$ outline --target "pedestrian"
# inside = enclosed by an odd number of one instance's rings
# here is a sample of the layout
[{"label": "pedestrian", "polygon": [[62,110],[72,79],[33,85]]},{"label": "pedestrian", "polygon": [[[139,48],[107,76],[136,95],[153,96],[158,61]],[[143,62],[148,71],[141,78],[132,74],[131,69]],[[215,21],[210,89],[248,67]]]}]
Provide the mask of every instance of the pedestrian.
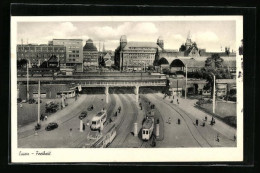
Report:
[{"label": "pedestrian", "polygon": [[196,119],[196,124],[198,127],[198,119]]},{"label": "pedestrian", "polygon": [[168,123],[171,124],[171,118],[169,116]]},{"label": "pedestrian", "polygon": [[181,124],[181,120],[179,118],[178,120],[178,124]]},{"label": "pedestrian", "polygon": [[220,141],[219,137],[219,134],[217,134],[217,137],[216,141],[219,142]]},{"label": "pedestrian", "polygon": [[203,122],[202,126],[205,127],[205,122]]},{"label": "pedestrian", "polygon": [[72,128],[70,128],[70,134],[69,132],[71,138],[72,134]]},{"label": "pedestrian", "polygon": [[46,120],[47,122],[48,117],[49,116],[45,115],[44,120]]},{"label": "pedestrian", "polygon": [[173,96],[173,101],[174,99],[174,94]]},{"label": "pedestrian", "polygon": [[236,135],[234,135],[234,141],[236,141]]},{"label": "pedestrian", "polygon": [[117,112],[115,112],[115,117],[117,117]]},{"label": "pedestrian", "polygon": [[205,121],[207,121],[207,116],[205,116]]},{"label": "pedestrian", "polygon": [[43,114],[41,114],[40,119],[42,121],[44,121],[44,117]]},{"label": "pedestrian", "polygon": [[142,106],[140,106],[141,111],[142,110]]},{"label": "pedestrian", "polygon": [[85,131],[85,124],[83,122],[83,131]]}]

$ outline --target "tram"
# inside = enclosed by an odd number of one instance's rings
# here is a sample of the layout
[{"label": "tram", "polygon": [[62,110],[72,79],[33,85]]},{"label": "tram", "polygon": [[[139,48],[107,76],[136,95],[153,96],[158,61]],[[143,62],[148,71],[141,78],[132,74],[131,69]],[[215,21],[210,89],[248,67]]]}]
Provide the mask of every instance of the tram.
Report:
[{"label": "tram", "polygon": [[94,116],[91,121],[91,127],[90,125],[91,130],[102,130],[103,126],[106,121],[107,117],[107,111],[105,110],[103,110],[101,111]]},{"label": "tram", "polygon": [[143,123],[142,128],[142,140],[147,141],[149,140],[153,133],[154,125],[154,117],[152,116],[146,116],[146,117]]},{"label": "tram", "polygon": [[116,129],[115,124],[110,125],[107,129],[109,130],[105,131],[104,130],[104,135],[91,146],[91,148],[105,148],[110,145],[115,138],[116,136]]}]

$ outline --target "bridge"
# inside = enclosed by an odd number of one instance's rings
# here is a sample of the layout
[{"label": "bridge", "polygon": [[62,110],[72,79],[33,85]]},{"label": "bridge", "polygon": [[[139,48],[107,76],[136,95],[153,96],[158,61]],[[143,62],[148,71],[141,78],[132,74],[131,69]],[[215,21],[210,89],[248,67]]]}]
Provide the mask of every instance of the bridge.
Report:
[{"label": "bridge", "polygon": [[[136,102],[140,101],[139,100],[139,88],[141,87],[158,86],[166,86],[167,82],[166,75],[162,75],[158,76],[132,76],[108,77],[96,76],[96,78],[84,77],[80,78],[68,77],[64,77],[62,78],[60,77],[56,79],[52,77],[30,77],[29,80],[29,84],[37,84],[40,79],[42,85],[43,84],[66,84],[73,85],[75,86],[71,89],[75,89],[77,86],[81,85],[82,88],[95,87],[105,87],[106,101],[108,104],[109,88],[110,87],[135,87]],[[26,84],[27,82],[27,78],[22,77],[18,77],[17,80],[18,83]]]}]

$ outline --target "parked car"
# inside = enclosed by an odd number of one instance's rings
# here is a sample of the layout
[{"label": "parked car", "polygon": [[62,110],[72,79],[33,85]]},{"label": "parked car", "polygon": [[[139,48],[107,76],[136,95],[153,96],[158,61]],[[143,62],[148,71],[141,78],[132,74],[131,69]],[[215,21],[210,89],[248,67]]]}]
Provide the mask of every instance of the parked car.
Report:
[{"label": "parked car", "polygon": [[58,124],[54,122],[50,123],[49,123],[47,127],[45,129],[46,131],[50,131],[54,129],[58,128]]},{"label": "parked car", "polygon": [[35,103],[35,100],[33,99],[29,99],[28,103],[31,104]]},{"label": "parked car", "polygon": [[92,111],[94,109],[93,105],[89,106],[87,109],[88,111]]},{"label": "parked car", "polygon": [[87,117],[87,113],[88,112],[84,111],[80,114],[79,119],[81,120]]},{"label": "parked car", "polygon": [[[38,104],[38,100],[34,102],[36,103],[37,104]],[[42,103],[42,100],[40,100],[40,103]]]}]

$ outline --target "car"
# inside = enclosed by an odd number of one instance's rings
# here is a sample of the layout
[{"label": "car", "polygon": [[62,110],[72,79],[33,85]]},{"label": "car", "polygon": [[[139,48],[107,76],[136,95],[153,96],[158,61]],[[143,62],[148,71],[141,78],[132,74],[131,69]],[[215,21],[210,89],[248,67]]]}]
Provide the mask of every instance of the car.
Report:
[{"label": "car", "polygon": [[[38,99],[36,102],[35,100],[35,104],[38,104]],[[42,100],[40,100],[40,103],[42,103]]]},{"label": "car", "polygon": [[86,118],[87,114],[87,113],[88,112],[84,111],[80,114],[79,119],[81,120],[85,118]]},{"label": "car", "polygon": [[46,131],[50,131],[55,129],[58,128],[58,124],[54,122],[50,123],[48,125],[45,129]]},{"label": "car", "polygon": [[87,109],[88,111],[92,111],[94,109],[93,105],[89,106]]}]

